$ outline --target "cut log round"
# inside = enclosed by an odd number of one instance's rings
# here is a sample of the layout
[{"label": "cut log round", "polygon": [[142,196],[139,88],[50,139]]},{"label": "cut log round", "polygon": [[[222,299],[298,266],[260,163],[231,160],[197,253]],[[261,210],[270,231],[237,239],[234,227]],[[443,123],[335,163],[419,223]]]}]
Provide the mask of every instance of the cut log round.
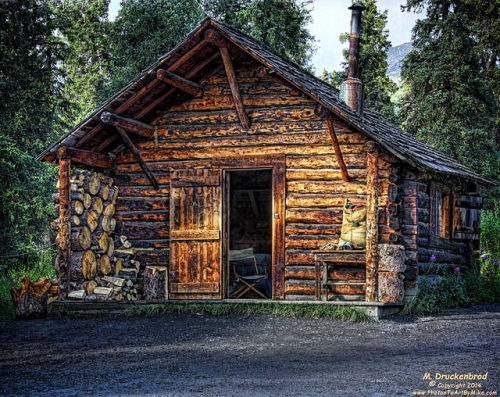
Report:
[{"label": "cut log round", "polygon": [[79,216],[75,215],[74,214],[71,218],[71,222],[72,226],[80,226],[81,223],[80,218]]},{"label": "cut log round", "polygon": [[74,253],[71,257],[70,268],[70,275],[71,279],[78,281],[84,279],[88,280],[93,278],[95,276],[97,268],[97,261],[95,255],[92,250],[86,250],[88,251]]},{"label": "cut log round", "polygon": [[99,176],[97,173],[93,173],[90,177],[89,179],[88,188],[89,192],[91,195],[95,195],[99,192],[101,184],[101,181]]},{"label": "cut log round", "polygon": [[100,196],[104,201],[108,200],[110,191],[109,185],[104,185],[103,187],[102,185],[100,192]]},{"label": "cut log round", "polygon": [[85,209],[89,209],[91,207],[92,203],[92,198],[89,193],[84,193],[83,195],[83,199],[82,199]]},{"label": "cut log round", "polygon": [[109,245],[109,237],[107,233],[105,232],[103,232],[99,238],[98,241],[98,245],[104,252],[108,251]]},{"label": "cut log round", "polygon": [[99,268],[101,273],[105,275],[108,275],[111,271],[111,267],[110,260],[108,255],[105,254],[101,256],[99,260]]},{"label": "cut log round", "polygon": [[167,274],[167,267],[151,266],[146,266],[144,273],[144,295],[146,300],[163,300],[167,298],[166,294]]},{"label": "cut log round", "polygon": [[114,252],[114,242],[113,238],[109,237],[108,238],[108,245],[107,254],[108,256],[112,256]]},{"label": "cut log round", "polygon": [[91,232],[94,232],[98,226],[99,224],[98,219],[99,221],[99,214],[94,210],[92,210],[88,212],[86,222],[87,220],[87,224]]},{"label": "cut log round", "polygon": [[85,290],[86,294],[88,295],[93,294],[93,292],[95,288],[97,285],[96,281],[92,280],[88,280],[90,281],[85,281],[82,283],[76,286],[76,289],[79,290]]},{"label": "cut log round", "polygon": [[106,232],[110,232],[112,231],[111,224],[111,218],[108,216],[103,216],[101,221],[101,225],[102,229]]},{"label": "cut log round", "polygon": [[11,295],[15,312],[16,318],[23,319],[40,318],[45,316],[47,312],[48,295],[52,285],[52,280],[45,278],[41,279],[35,283],[31,283],[28,277],[24,277],[21,282],[21,286],[19,289],[13,288],[11,290]]},{"label": "cut log round", "polygon": [[84,214],[83,213],[85,209],[84,206],[82,202],[78,200],[74,200],[76,201],[72,201],[71,205],[73,212],[74,213],[78,215]]},{"label": "cut log round", "polygon": [[112,203],[106,206],[103,211],[103,215],[110,216],[110,217],[114,215],[115,211],[115,205]]},{"label": "cut log round", "polygon": [[71,249],[74,251],[80,251],[87,250],[91,245],[92,236],[89,228],[85,226],[81,226],[83,227],[72,229],[71,236]]},{"label": "cut log round", "polygon": [[100,215],[103,211],[103,203],[101,198],[99,197],[95,197],[93,200],[93,202],[92,209],[98,213]]},{"label": "cut log round", "polygon": [[102,183],[102,184],[106,184],[111,186],[113,183],[114,182],[113,178],[110,177],[102,174],[99,174],[99,177]]}]

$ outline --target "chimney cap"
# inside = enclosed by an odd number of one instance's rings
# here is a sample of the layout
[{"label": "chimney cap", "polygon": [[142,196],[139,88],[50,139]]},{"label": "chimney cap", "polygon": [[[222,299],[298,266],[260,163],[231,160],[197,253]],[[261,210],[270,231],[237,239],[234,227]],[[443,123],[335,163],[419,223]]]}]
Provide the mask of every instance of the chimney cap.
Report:
[{"label": "chimney cap", "polygon": [[362,11],[366,10],[366,7],[363,5],[359,3],[354,3],[347,9],[353,10],[357,10]]}]

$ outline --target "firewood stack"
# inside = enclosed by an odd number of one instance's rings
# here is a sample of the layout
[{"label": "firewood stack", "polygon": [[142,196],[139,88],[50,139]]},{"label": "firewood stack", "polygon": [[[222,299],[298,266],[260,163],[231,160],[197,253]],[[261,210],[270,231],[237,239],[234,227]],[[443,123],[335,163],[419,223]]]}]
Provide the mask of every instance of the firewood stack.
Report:
[{"label": "firewood stack", "polygon": [[[114,217],[116,201],[118,196],[118,189],[114,184],[113,178],[97,173],[91,173],[84,171],[76,171],[72,173],[71,184],[71,259],[69,269],[70,285],[68,298],[74,299],[97,300],[138,300],[141,296],[142,290],[139,277],[140,263],[134,259],[137,251],[125,235],[115,235],[116,221]],[[59,194],[54,194],[53,199],[56,204],[56,213],[58,213]],[[51,224],[56,231],[59,227],[59,218]],[[58,258],[56,257],[56,270]]]}]

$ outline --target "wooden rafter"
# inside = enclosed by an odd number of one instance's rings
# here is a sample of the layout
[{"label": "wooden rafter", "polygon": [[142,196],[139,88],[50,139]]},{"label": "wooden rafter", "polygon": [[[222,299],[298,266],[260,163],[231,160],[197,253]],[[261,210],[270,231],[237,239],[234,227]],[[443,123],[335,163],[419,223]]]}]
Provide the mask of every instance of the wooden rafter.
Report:
[{"label": "wooden rafter", "polygon": [[[115,114],[121,114],[129,108],[160,83],[159,79],[154,79],[143,87],[117,108],[113,110]],[[168,71],[173,72],[186,62],[191,56],[197,52],[209,42],[203,39],[171,65],[167,69]],[[91,139],[104,128],[105,124],[100,123],[81,138],[75,146],[80,147],[86,142]]]},{"label": "wooden rafter", "polygon": [[162,81],[174,87],[192,95],[196,97],[199,97],[203,95],[203,87],[199,84],[176,74],[168,71],[164,69],[157,69],[157,79]]},{"label": "wooden rafter", "polygon": [[127,131],[143,137],[150,138],[153,136],[155,128],[152,126],[134,119],[127,118],[108,112],[102,112],[100,118],[103,123],[108,124],[119,127]]},{"label": "wooden rafter", "polygon": [[100,168],[111,168],[113,164],[113,160],[109,156],[105,154],[96,153],[92,151],[88,151],[69,147],[71,148],[67,148],[67,152],[71,159],[73,163],[77,163],[86,165],[91,167]]},{"label": "wooden rafter", "polygon": [[219,49],[223,62],[226,73],[230,87],[232,95],[236,110],[243,128],[248,129],[250,126],[250,121],[244,107],[243,102],[241,98],[239,89],[234,70],[232,62],[230,57],[228,48],[222,45]]},{"label": "wooden rafter", "polygon": [[[152,101],[146,106],[132,116],[136,119],[139,119],[150,112],[154,108],[161,103],[167,98],[174,93],[175,89],[171,88]],[[186,78],[190,78],[197,74],[201,70],[215,59],[219,57],[219,51],[213,53],[210,57],[206,58],[195,67],[186,74]],[[113,134],[100,144],[95,150],[100,151],[105,148],[117,139],[117,135]]]},{"label": "wooden rafter", "polygon": [[330,114],[327,114],[326,118],[329,134],[331,138],[334,149],[336,159],[339,166],[341,172],[342,178],[347,183],[350,179],[342,154],[336,133],[334,125],[333,120]]},{"label": "wooden rafter", "polygon": [[114,125],[122,139],[125,145],[132,153],[142,169],[146,176],[148,178],[155,190],[159,190],[159,185],[156,179],[144,160],[140,154],[140,153],[136,146],[135,146],[125,130],[119,126]]}]

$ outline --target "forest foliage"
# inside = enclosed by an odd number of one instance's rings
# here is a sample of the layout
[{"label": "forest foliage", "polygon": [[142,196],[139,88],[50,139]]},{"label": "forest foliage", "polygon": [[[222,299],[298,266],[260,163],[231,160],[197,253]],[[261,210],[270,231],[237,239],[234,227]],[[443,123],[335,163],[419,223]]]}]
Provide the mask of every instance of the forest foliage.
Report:
[{"label": "forest foliage", "polygon": [[[56,168],[35,160],[36,155],[82,119],[91,111],[177,43],[207,15],[240,29],[301,66],[310,69],[314,40],[308,29],[314,1],[307,0],[122,0],[120,10],[114,22],[108,18],[109,0],[18,0],[0,2],[0,229],[0,270],[15,265],[22,267],[39,261],[49,243],[49,222],[54,216],[50,197],[55,188]],[[387,50],[391,44],[388,39],[386,11],[379,10],[376,0],[361,0],[367,8],[361,39],[361,75],[365,84],[366,104],[430,144],[456,157],[486,177],[498,179],[500,170],[498,121],[499,81],[499,4],[486,0],[407,0],[407,10],[421,10],[422,15],[413,32],[414,49],[406,60],[403,74],[404,96],[398,105],[390,101],[396,86],[387,77]],[[344,70],[325,77],[335,86],[342,80]]]}]

